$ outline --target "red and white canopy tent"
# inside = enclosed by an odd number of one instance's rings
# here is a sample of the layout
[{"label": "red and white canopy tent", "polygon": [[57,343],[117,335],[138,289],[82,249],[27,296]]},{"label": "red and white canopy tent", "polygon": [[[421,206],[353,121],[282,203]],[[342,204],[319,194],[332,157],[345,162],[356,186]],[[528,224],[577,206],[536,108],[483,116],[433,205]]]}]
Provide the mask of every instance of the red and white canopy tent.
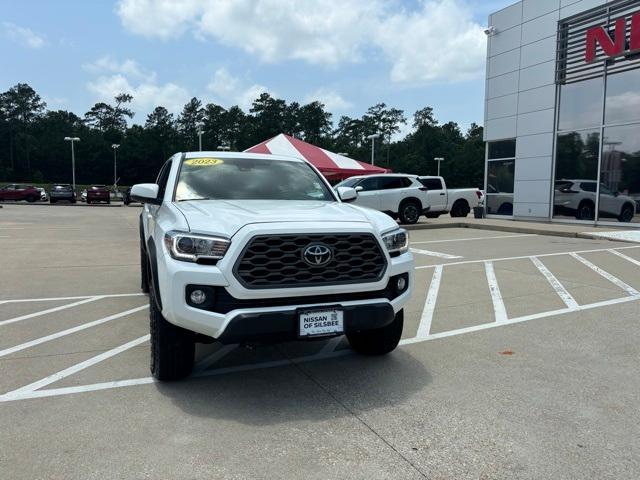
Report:
[{"label": "red and white canopy tent", "polygon": [[329,180],[336,181],[358,175],[388,173],[390,170],[365,163],[334,153],[285,134],[281,134],[245,150],[247,152],[286,155],[305,159],[311,163]]}]

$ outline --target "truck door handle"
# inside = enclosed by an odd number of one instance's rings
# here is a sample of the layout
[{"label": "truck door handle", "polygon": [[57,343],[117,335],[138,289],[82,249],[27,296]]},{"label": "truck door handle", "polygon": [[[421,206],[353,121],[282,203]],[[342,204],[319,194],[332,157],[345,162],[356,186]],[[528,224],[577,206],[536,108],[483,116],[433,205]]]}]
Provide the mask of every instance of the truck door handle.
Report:
[{"label": "truck door handle", "polygon": [[441,193],[438,195],[443,196],[445,195],[445,193]]}]

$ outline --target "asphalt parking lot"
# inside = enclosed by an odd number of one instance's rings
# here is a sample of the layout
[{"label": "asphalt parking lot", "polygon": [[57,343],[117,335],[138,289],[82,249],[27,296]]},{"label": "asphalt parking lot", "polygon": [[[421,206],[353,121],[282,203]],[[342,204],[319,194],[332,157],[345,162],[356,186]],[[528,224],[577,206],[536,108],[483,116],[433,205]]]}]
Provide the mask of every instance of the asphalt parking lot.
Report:
[{"label": "asphalt parking lot", "polygon": [[415,293],[406,313],[402,346],[384,359],[355,356],[343,340],[289,344],[251,349],[233,346],[203,345],[197,352],[199,364],[192,378],[172,384],[158,384],[149,379],[147,298],[139,294],[137,207],[87,208],[5,205],[0,216],[0,479],[180,478],[439,479],[640,478],[640,426],[638,362],[640,355],[640,245],[599,240],[574,239],[465,229],[411,231],[416,267]]}]

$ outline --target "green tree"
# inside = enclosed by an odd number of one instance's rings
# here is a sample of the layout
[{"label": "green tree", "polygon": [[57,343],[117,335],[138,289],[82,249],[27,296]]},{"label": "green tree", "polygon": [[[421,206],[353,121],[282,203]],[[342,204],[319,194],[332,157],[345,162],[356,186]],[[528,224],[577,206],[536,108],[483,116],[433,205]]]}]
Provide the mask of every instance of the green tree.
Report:
[{"label": "green tree", "polygon": [[198,132],[202,127],[204,116],[204,112],[201,101],[194,96],[184,107],[181,114],[178,119],[178,130],[182,138],[183,144],[186,150],[197,150],[198,146]]}]

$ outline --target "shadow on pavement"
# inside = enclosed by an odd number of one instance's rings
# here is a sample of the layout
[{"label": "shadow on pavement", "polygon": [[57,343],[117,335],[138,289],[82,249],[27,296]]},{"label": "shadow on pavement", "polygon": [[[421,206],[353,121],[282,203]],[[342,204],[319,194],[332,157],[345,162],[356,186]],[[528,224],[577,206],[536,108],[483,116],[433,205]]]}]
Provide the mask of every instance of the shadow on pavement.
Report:
[{"label": "shadow on pavement", "polygon": [[[267,368],[260,368],[257,364],[255,369],[227,373],[173,383],[155,383],[157,390],[186,413],[193,416],[211,418],[259,426],[301,421],[322,421],[350,416],[352,411],[358,413],[403,403],[430,383],[431,377],[422,364],[405,351],[398,349],[384,357],[367,357],[350,354],[301,363]],[[271,357],[273,350],[284,347],[262,347],[268,349],[264,357]],[[251,353],[262,356],[259,349]]]}]

